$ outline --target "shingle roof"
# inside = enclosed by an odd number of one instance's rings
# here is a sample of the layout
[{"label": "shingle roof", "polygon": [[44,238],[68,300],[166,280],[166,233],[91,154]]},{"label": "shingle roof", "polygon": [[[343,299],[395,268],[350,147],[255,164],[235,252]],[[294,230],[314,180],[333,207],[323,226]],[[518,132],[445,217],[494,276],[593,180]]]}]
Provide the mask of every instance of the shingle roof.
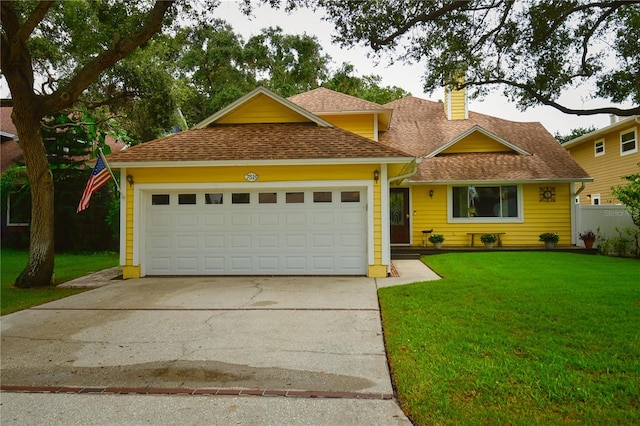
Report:
[{"label": "shingle roof", "polygon": [[504,153],[468,153],[441,155],[425,159],[420,163],[418,173],[409,180],[427,182],[480,180],[500,180],[589,179],[589,175],[578,165],[558,142],[539,122],[515,122],[469,111],[469,120],[447,120],[443,104],[414,97],[407,97],[384,105],[394,110],[390,130],[380,136],[380,142],[420,157],[425,157],[472,128],[478,126],[533,155],[523,155]]},{"label": "shingle roof", "polygon": [[384,110],[389,108],[379,104],[341,93],[333,91],[326,88],[320,87],[310,91],[289,97],[288,100],[300,106],[313,113],[325,112],[369,111]]},{"label": "shingle roof", "polygon": [[335,127],[320,127],[312,123],[269,123],[261,124],[214,125],[203,129],[188,130],[159,139],[141,144],[107,157],[109,161],[117,167],[117,163],[138,162],[192,161],[258,160],[335,159],[390,158],[406,159],[412,156],[395,148],[376,143],[368,139]]}]

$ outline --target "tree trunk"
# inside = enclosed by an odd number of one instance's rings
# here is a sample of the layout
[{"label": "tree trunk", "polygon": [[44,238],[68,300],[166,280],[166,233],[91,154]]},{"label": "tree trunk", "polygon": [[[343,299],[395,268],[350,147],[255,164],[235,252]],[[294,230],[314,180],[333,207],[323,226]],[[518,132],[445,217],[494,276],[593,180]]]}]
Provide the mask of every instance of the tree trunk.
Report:
[{"label": "tree trunk", "polygon": [[[34,107],[27,102],[17,102],[14,106],[13,119],[20,138],[19,142],[23,150],[28,178],[30,185],[32,206],[31,213],[29,261],[25,268],[16,280],[15,286],[21,288],[40,287],[52,285],[52,281],[54,266],[54,222],[53,218],[54,204],[54,188],[52,175],[48,163],[46,152],[40,132],[40,118],[38,113],[33,111]],[[16,109],[22,109],[21,113],[16,114]]]}]

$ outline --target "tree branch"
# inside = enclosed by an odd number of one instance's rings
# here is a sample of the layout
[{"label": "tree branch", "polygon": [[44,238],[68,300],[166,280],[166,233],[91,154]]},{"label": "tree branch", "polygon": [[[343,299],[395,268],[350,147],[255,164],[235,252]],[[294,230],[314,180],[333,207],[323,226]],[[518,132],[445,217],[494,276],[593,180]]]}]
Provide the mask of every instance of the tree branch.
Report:
[{"label": "tree branch", "polygon": [[35,28],[42,20],[49,10],[53,5],[55,1],[46,0],[42,0],[36,7],[29,16],[20,28],[15,37],[22,43],[26,42]]},{"label": "tree branch", "polygon": [[372,48],[377,51],[384,46],[390,44],[398,37],[404,34],[408,31],[415,25],[420,22],[427,22],[442,17],[448,13],[455,10],[464,9],[469,4],[469,0],[462,1],[455,1],[445,5],[440,9],[427,13],[423,13],[416,16],[408,21],[394,32],[388,36],[382,39],[375,36],[371,36],[370,43]]},{"label": "tree branch", "polygon": [[608,107],[589,109],[575,109],[564,106],[533,90],[531,87],[521,83],[504,79],[497,79],[478,82],[466,83],[464,86],[478,86],[494,84],[503,84],[520,89],[528,95],[543,105],[550,106],[566,114],[583,116],[601,114],[611,114],[619,116],[631,116],[640,114],[640,106],[637,106],[626,109],[614,107]]},{"label": "tree branch", "polygon": [[101,73],[132,52],[147,41],[161,29],[165,13],[173,4],[176,0],[157,0],[140,29],[127,37],[123,37],[118,43],[101,53],[80,69],[76,73],[68,83],[44,98],[43,106],[45,115],[73,105],[83,91],[98,78]]}]

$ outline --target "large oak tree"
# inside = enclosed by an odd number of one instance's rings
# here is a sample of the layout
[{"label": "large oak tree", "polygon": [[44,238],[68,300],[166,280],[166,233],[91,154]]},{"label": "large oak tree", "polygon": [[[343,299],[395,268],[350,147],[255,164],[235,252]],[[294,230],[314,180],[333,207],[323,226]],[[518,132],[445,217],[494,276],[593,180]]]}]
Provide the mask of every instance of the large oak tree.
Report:
[{"label": "large oak tree", "polygon": [[[638,1],[556,0],[442,0],[340,0],[287,0],[288,7],[295,8],[302,3],[326,10],[328,20],[335,24],[338,34],[334,39],[347,47],[359,43],[369,44],[374,51],[387,52],[394,58],[425,63],[424,87],[429,93],[442,85],[471,86],[480,94],[498,86],[523,109],[536,105],[549,105],[565,113],[583,115],[606,113],[622,116],[640,114],[640,5]],[[560,103],[559,96],[582,85],[596,98],[607,100],[610,106],[602,108],[578,108]],[[460,71],[465,71],[466,81],[460,85]],[[627,109],[619,104],[636,105]]]},{"label": "large oak tree", "polygon": [[29,262],[14,284],[19,287],[33,287],[50,285],[52,279],[54,264],[53,212],[54,206],[54,190],[45,147],[40,132],[41,118],[72,106],[86,89],[99,78],[102,73],[127,56],[161,30],[163,24],[174,7],[174,1],[139,2],[134,0],[113,2],[55,1],[25,2],[4,1],[0,2],[1,32],[0,56],[2,73],[9,87],[13,101],[13,119],[23,152],[31,190],[32,206]]}]

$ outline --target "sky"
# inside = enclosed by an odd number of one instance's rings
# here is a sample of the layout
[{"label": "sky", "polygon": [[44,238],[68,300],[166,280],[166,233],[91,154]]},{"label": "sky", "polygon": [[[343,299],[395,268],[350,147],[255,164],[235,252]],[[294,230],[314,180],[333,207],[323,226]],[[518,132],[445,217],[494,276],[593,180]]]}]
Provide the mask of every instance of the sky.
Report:
[{"label": "sky", "polygon": [[[435,101],[443,98],[443,88],[430,94],[423,91],[421,81],[424,64],[407,65],[399,62],[388,67],[389,62],[382,59],[379,63],[367,57],[372,50],[364,46],[357,46],[350,49],[344,49],[331,42],[331,35],[335,33],[335,29],[331,23],[322,20],[323,15],[309,10],[299,10],[288,14],[281,10],[275,10],[267,6],[261,7],[254,12],[254,17],[250,19],[239,11],[239,1],[223,0],[213,15],[228,22],[236,32],[242,35],[245,41],[253,35],[259,33],[261,29],[272,26],[280,26],[286,34],[305,34],[315,36],[324,50],[332,59],[331,70],[335,72],[345,61],[354,65],[356,76],[379,75],[382,79],[381,86],[397,86],[409,92],[414,96]],[[499,88],[486,97],[469,101],[469,110],[515,121],[532,121],[541,122],[550,133],[568,134],[572,129],[594,127],[601,128],[611,124],[611,118],[606,114],[587,116],[567,115],[551,107],[544,106],[532,108],[524,112],[518,110],[515,104],[509,102]],[[575,108],[591,108],[609,106],[607,102],[589,99],[588,93],[572,92],[561,97],[559,101]]]}]

